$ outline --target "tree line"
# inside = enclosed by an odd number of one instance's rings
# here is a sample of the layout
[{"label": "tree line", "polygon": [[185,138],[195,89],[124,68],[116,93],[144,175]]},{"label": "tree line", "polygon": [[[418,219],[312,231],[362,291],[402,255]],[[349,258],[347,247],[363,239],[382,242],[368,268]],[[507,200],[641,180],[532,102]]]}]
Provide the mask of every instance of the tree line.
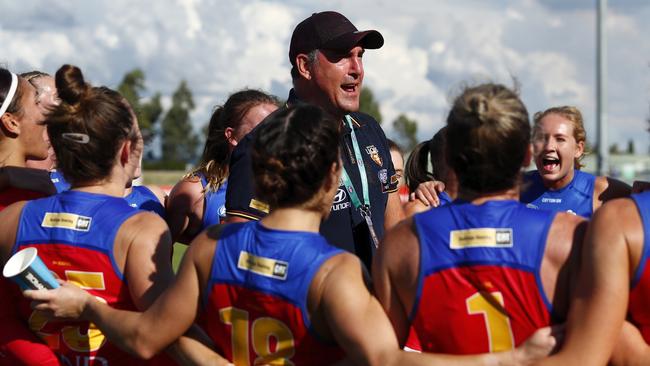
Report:
[{"label": "tree line", "polygon": [[[160,92],[155,92],[151,98],[145,99],[141,96],[147,91],[145,83],[145,73],[140,69],[135,69],[125,74],[118,87],[118,91],[126,98],[133,107],[138,117],[139,124],[146,146],[144,160],[145,167],[164,169],[185,169],[186,163],[194,161],[198,154],[198,146],[201,140],[193,128],[190,116],[191,111],[195,108],[192,93],[185,80],[181,81],[172,96],[172,102],[170,107],[167,111],[163,110]],[[149,144],[157,135],[160,139],[161,147],[161,155],[159,159],[155,157],[152,150],[148,148]]]}]

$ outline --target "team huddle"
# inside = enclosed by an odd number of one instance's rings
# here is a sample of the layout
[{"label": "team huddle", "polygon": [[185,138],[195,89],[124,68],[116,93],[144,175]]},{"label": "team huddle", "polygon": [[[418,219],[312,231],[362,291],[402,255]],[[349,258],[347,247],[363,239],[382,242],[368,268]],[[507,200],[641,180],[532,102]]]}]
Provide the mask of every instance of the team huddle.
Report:
[{"label": "team huddle", "polygon": [[[259,90],[239,90],[212,113],[201,161],[173,187],[168,198],[159,188],[132,185],[141,174],[143,143],[135,111],[118,91],[89,84],[78,67],[64,64],[53,77],[37,72],[18,75],[0,67],[0,264],[24,248],[33,248],[61,285],[53,290],[22,290],[7,278],[0,278],[0,365],[404,365],[633,365],[650,363],[650,270],[645,267],[650,251],[644,228],[650,228],[650,192],[633,193],[629,186],[614,179],[582,172],[580,161],[585,152],[586,135],[580,110],[571,106],[553,107],[530,116],[515,89],[495,83],[466,86],[453,101],[443,129],[416,147],[405,163],[391,156],[391,147],[378,123],[371,116],[358,112],[365,50],[382,48],[385,40],[377,30],[360,31],[342,14],[330,11],[312,14],[294,28],[289,51],[293,86],[285,103]],[[174,241],[189,246],[175,275],[171,263]],[[403,204],[398,192],[403,170],[412,197]],[[532,163],[538,169],[522,173]]]}]

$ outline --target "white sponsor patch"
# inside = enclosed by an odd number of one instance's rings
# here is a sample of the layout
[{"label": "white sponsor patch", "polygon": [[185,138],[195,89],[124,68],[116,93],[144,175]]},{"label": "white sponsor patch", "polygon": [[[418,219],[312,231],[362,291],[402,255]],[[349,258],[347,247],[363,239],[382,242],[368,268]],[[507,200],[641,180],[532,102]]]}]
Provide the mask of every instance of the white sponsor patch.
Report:
[{"label": "white sponsor patch", "polygon": [[241,251],[239,257],[237,267],[242,270],[248,271],[267,277],[283,280],[287,278],[289,264],[287,262],[274,259],[254,255],[245,251]]},{"label": "white sponsor patch", "polygon": [[75,214],[69,213],[57,213],[47,212],[44,217],[41,226],[43,227],[68,229],[78,231],[82,231],[86,232],[90,229],[92,218]]},{"label": "white sponsor patch", "polygon": [[473,247],[499,247],[504,248],[513,246],[513,234],[511,228],[474,228],[476,229],[454,230],[450,232],[450,249],[463,249]]}]

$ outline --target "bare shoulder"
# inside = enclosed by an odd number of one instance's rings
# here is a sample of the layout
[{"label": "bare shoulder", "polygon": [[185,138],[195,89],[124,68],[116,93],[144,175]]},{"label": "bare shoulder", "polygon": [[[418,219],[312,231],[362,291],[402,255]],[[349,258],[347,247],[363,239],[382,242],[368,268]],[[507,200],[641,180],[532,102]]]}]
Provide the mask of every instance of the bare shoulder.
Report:
[{"label": "bare shoulder", "polygon": [[173,187],[171,191],[169,196],[169,200],[171,201],[178,197],[190,197],[196,199],[200,199],[203,191],[203,187],[199,178],[195,176],[190,177],[182,179]]},{"label": "bare shoulder", "polygon": [[310,286],[309,297],[309,302],[312,308],[317,308],[316,304],[321,303],[321,300],[326,293],[336,293],[342,291],[341,286],[352,285],[356,283],[369,283],[369,278],[364,266],[356,256],[347,252],[343,252],[331,257],[321,264],[314,277]]},{"label": "bare shoulder", "polygon": [[208,278],[214,256],[218,246],[221,233],[227,225],[214,225],[205,230],[195,237],[190,244],[185,256],[184,261],[187,260],[193,262],[199,273],[199,278],[203,280]]},{"label": "bare shoulder", "polygon": [[414,221],[413,217],[409,217],[398,224],[387,232],[379,247],[373,265],[373,272],[378,271],[382,271],[391,273],[393,278],[399,281],[399,279],[407,280],[417,276],[417,272],[419,268],[419,262],[420,250],[418,237],[414,227]]},{"label": "bare shoulder", "polygon": [[632,199],[626,197],[622,198],[614,199],[606,203],[602,208],[594,214],[594,218],[599,217],[611,217],[617,215],[625,215],[625,216],[637,213],[636,205]]},{"label": "bare shoulder", "polygon": [[151,230],[155,230],[157,231],[161,229],[166,230],[167,228],[165,221],[158,215],[150,211],[145,211],[143,210],[130,217],[124,222],[123,227],[132,230],[144,231]]},{"label": "bare shoulder", "polygon": [[565,242],[569,242],[574,241],[577,235],[584,235],[584,231],[588,224],[588,220],[581,216],[564,212],[558,212],[554,218],[549,231],[549,236],[556,236],[553,238],[556,242],[558,240]]},{"label": "bare shoulder", "polygon": [[550,255],[550,259],[554,259],[562,263],[567,259],[572,249],[576,249],[580,246],[584,239],[588,223],[586,219],[580,216],[563,212],[558,212],[554,218],[547,237],[547,255]]},{"label": "bare shoulder", "polygon": [[145,243],[155,244],[159,243],[163,240],[167,240],[172,241],[169,233],[169,229],[165,221],[158,215],[149,211],[140,211],[124,221],[117,234],[116,241],[125,245],[130,245],[133,241],[140,245],[145,245]]},{"label": "bare shoulder", "polygon": [[394,227],[386,232],[379,249],[380,252],[384,252],[392,254],[404,253],[408,251],[417,250],[419,247],[418,238],[414,226],[414,217],[409,217],[399,223]]},{"label": "bare shoulder", "polygon": [[591,226],[600,231],[617,231],[624,233],[631,231],[642,225],[639,212],[634,201],[628,198],[620,198],[609,201],[600,208],[593,216]]},{"label": "bare shoulder", "polygon": [[203,213],[203,187],[200,181],[191,180],[194,178],[187,178],[178,182],[172,189],[167,199],[166,208],[168,219],[172,221],[191,215],[201,216]]},{"label": "bare shoulder", "polygon": [[15,224],[19,218],[23,208],[28,201],[20,201],[12,204],[0,211],[0,224],[3,228],[8,226],[8,221],[13,221]]},{"label": "bare shoulder", "polygon": [[606,202],[592,217],[585,243],[591,250],[605,250],[611,258],[615,258],[617,254],[629,258],[631,268],[634,268],[642,256],[644,239],[644,230],[641,216],[634,200],[627,198],[621,198]]},{"label": "bare shoulder", "polygon": [[365,269],[358,257],[348,252],[343,252],[333,256],[324,262],[323,263],[317,272],[314,278],[315,282],[325,282],[333,280],[345,279],[351,272],[358,272],[363,274]]},{"label": "bare shoulder", "polygon": [[577,227],[583,224],[588,222],[588,220],[581,216],[566,212],[558,212],[553,220],[552,227],[564,228],[572,231]]},{"label": "bare shoulder", "polygon": [[166,192],[163,189],[156,185],[146,185],[146,186],[158,199],[160,203],[164,205],[166,200],[167,196]]},{"label": "bare shoulder", "polygon": [[419,213],[427,210],[431,208],[429,207],[424,205],[421,201],[416,199],[417,200],[407,202],[404,206],[404,210],[406,217],[410,217],[417,213]]},{"label": "bare shoulder", "polygon": [[631,186],[619,180],[610,177],[604,176],[599,176],[595,178],[594,195],[598,201],[603,202],[618,198],[626,197],[630,195],[632,190]]}]

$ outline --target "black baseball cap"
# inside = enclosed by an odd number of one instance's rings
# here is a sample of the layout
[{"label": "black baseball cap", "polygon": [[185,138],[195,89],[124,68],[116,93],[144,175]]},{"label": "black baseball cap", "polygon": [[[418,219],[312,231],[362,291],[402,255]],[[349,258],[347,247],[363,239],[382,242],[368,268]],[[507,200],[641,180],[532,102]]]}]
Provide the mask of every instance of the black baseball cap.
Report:
[{"label": "black baseball cap", "polygon": [[382,47],[384,43],[383,37],[377,30],[371,30],[359,31],[346,17],[339,13],[334,11],[323,11],[325,12],[315,13],[298,24],[294,30],[292,35],[289,52],[290,63],[295,66],[295,57],[301,53],[308,53],[313,50],[318,49],[327,49],[347,51],[360,44],[364,49],[377,49]]}]

